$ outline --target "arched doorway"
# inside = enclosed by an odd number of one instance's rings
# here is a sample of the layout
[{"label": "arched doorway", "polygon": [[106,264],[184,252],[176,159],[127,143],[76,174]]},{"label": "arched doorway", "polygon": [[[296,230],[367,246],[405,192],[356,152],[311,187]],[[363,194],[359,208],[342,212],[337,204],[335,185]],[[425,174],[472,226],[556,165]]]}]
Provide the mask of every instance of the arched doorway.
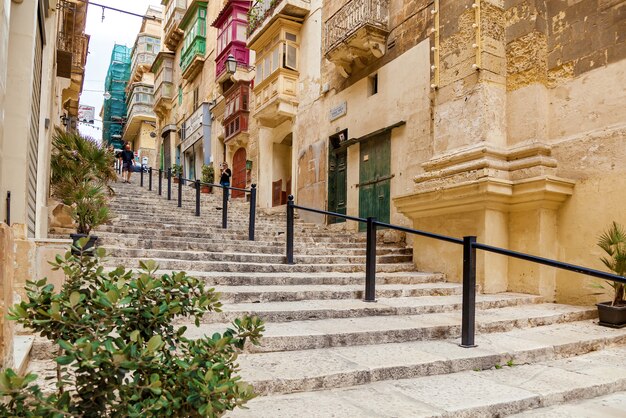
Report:
[{"label": "arched doorway", "polygon": [[[246,188],[246,151],[243,147],[238,149],[235,153],[233,157],[232,178],[231,186],[239,188]],[[232,194],[233,198],[243,197],[245,192],[234,190],[233,189]]]}]

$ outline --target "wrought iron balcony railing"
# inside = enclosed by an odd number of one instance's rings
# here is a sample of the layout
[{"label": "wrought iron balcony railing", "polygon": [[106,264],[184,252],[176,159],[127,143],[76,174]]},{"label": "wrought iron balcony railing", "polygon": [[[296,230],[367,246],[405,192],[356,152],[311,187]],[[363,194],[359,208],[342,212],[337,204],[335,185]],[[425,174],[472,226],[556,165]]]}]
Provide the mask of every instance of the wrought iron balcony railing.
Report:
[{"label": "wrought iron balcony railing", "polygon": [[380,29],[386,32],[388,25],[388,20],[389,0],[351,0],[325,22],[324,35],[324,53],[327,53],[362,28],[368,26]]},{"label": "wrought iron balcony railing", "polygon": [[59,32],[57,38],[57,49],[64,52],[72,54],[72,70],[83,70],[85,66],[87,57],[87,49],[89,37],[84,34],[74,34]]},{"label": "wrought iron balcony railing", "polygon": [[257,0],[252,6],[248,13],[248,34],[253,33],[271,13],[282,0]]}]

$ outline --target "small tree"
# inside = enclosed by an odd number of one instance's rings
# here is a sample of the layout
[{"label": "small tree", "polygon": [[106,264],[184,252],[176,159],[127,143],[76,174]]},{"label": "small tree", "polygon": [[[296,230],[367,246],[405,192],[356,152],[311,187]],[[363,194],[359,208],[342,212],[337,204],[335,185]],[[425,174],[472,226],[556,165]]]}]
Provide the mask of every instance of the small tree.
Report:
[{"label": "small tree", "polygon": [[67,132],[57,129],[53,139],[53,152],[51,158],[51,189],[52,195],[66,205],[72,207],[72,216],[77,225],[77,234],[89,234],[91,229],[109,221],[108,203],[105,194],[113,192],[108,183],[117,178],[114,168],[114,154],[104,147],[84,137],[77,133]]},{"label": "small tree", "polygon": [[[626,232],[623,227],[615,222],[613,222],[611,227],[600,236],[597,245],[605,251],[608,257],[601,257],[601,260],[607,268],[616,274],[622,276],[626,276]],[[617,306],[626,305],[625,298],[625,287],[623,283],[608,281],[614,291],[612,306]]]},{"label": "small tree", "polygon": [[219,311],[221,305],[214,290],[205,288],[200,281],[181,272],[156,276],[157,265],[152,261],[142,262],[138,273],[120,267],[106,274],[99,263],[105,252],[99,248],[94,257],[74,256],[68,252],[64,258],[57,256],[52,268],[63,270],[67,278],[59,294],[44,280],[26,283],[28,299],[10,309],[10,317],[58,344],[57,371],[57,392],[45,396],[34,382],[35,375],[18,376],[10,369],[0,375],[0,395],[6,396],[0,407],[1,416],[52,417],[76,416],[89,417],[216,417],[243,404],[254,396],[250,386],[242,382],[237,374],[236,357],[248,339],[256,345],[263,330],[262,322],[254,316],[235,320],[231,329],[195,340],[184,338],[186,327],[175,327],[172,323],[176,318],[193,317],[197,327],[203,314]]}]

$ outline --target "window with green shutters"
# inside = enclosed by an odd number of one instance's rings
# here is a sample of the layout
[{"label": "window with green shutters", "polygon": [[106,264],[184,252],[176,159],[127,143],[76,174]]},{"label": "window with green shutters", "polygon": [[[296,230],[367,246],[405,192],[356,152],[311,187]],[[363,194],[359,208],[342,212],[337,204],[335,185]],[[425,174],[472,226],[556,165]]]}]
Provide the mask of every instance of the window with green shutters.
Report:
[{"label": "window with green shutters", "polygon": [[204,56],[206,49],[206,8],[199,7],[196,11],[194,17],[185,26],[185,32],[180,61],[180,67],[183,72],[189,67],[196,55]]}]

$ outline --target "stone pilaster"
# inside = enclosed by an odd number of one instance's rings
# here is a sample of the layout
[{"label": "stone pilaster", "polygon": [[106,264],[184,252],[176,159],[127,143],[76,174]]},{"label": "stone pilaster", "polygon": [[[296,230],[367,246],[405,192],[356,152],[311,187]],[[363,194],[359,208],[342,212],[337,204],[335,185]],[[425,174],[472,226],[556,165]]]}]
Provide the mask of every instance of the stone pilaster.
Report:
[{"label": "stone pilaster", "polygon": [[6,318],[9,309],[13,304],[13,289],[15,254],[15,246],[12,229],[4,223],[0,223],[0,360],[2,368],[8,368],[13,366],[13,331],[14,327],[12,322]]}]

